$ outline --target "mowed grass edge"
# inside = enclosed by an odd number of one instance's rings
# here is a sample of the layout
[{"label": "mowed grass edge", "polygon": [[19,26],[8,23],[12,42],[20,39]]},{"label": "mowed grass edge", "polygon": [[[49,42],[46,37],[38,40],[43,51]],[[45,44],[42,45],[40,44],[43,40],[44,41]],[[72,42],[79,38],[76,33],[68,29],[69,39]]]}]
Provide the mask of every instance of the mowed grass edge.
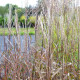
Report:
[{"label": "mowed grass edge", "polygon": [[[0,28],[0,35],[9,35],[9,33],[8,28]],[[19,31],[20,35],[24,35],[25,31],[27,34],[27,28],[20,28]],[[29,35],[34,35],[35,33],[35,29],[33,28],[28,28],[28,31]],[[14,35],[12,34],[16,35],[16,28],[11,28],[11,35]],[[5,34],[4,32],[5,30]]]}]

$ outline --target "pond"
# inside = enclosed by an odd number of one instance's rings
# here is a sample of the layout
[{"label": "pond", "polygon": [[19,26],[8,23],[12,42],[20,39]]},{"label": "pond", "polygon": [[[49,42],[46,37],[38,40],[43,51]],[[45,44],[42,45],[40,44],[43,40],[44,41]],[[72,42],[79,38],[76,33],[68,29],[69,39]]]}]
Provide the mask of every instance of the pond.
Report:
[{"label": "pond", "polygon": [[[4,36],[0,36],[0,57],[1,55],[1,54],[4,50]],[[31,46],[33,46],[35,42],[35,35],[29,35],[28,38],[28,40],[31,44]],[[24,51],[24,43],[25,45],[24,40],[25,36],[23,35],[20,36],[21,46],[21,51]],[[7,49],[8,47],[9,40],[8,36],[5,36],[5,42],[7,45]],[[11,43],[9,44],[13,45],[13,40],[14,36],[11,36],[11,40],[10,38]],[[17,42],[16,40],[17,38],[15,35],[15,46]],[[31,41],[32,42],[30,42],[30,41]],[[28,48],[29,48],[29,47],[28,46]]]}]

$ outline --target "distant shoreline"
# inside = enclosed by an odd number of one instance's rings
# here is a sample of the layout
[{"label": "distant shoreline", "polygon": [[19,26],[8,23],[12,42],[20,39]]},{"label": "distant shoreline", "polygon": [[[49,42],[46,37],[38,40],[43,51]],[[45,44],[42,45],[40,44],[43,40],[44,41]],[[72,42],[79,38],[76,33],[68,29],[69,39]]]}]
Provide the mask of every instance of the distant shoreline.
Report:
[{"label": "distant shoreline", "polygon": [[[8,28],[0,28],[0,36],[6,35],[5,36],[9,35],[9,33]],[[26,32],[27,34],[27,27],[26,29],[24,28],[20,28],[19,34],[22,35],[26,34],[24,33]],[[29,35],[34,35],[35,33],[35,32],[34,28],[28,28],[28,31]],[[16,28],[11,28],[11,35],[14,35],[12,34],[16,35]],[[5,34],[4,32],[5,30]]]}]

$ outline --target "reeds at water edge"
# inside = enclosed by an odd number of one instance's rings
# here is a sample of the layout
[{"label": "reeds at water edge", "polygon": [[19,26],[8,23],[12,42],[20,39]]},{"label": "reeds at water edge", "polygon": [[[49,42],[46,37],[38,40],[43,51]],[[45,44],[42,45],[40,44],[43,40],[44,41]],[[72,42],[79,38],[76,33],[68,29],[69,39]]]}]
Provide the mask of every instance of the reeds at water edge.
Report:
[{"label": "reeds at water edge", "polygon": [[[24,40],[23,38],[24,42],[23,48],[24,46],[24,51],[22,52],[21,48],[20,31],[19,31],[20,29],[18,21],[18,16],[16,8],[15,11],[15,18],[16,34],[17,32],[16,37],[13,33],[13,45],[10,40],[10,39],[12,31],[11,30],[12,26],[11,28],[11,7],[10,5],[9,14],[9,20],[8,25],[9,35],[9,39],[7,39],[9,43],[6,43],[5,36],[4,34],[4,47],[5,51],[2,53],[2,57],[3,59],[1,64],[0,65],[0,76],[1,80],[27,80],[25,79],[30,80],[70,80],[74,79],[75,80],[79,80],[80,78],[80,38],[79,40],[80,34],[80,27],[79,29],[80,23],[80,14],[79,7],[74,7],[76,8],[70,7],[72,0],[60,0],[63,2],[61,2],[57,0],[43,0],[41,3],[39,8],[38,7],[35,13],[36,14],[35,31],[35,45],[33,46],[32,47],[29,38],[29,32],[27,24],[27,19],[25,19],[25,23]],[[29,16],[27,14],[27,7],[25,10],[25,16]],[[41,8],[41,12],[39,12],[39,9],[40,8]],[[4,26],[4,32],[2,33],[5,33],[5,28]],[[29,47],[29,52],[28,50]],[[27,31],[27,33],[25,32]],[[26,29],[27,27],[27,30]]]}]

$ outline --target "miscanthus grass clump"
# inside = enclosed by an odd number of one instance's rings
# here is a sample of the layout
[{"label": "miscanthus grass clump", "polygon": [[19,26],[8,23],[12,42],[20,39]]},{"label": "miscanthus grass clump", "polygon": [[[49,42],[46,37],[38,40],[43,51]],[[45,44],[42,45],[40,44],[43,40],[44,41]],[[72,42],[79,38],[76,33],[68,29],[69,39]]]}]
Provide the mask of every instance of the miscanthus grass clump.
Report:
[{"label": "miscanthus grass clump", "polygon": [[[73,4],[73,0],[60,0],[62,1],[56,0],[42,0],[40,4],[36,9],[35,13],[36,17],[35,26],[35,45],[31,46],[31,42],[28,37],[29,35],[29,28],[30,27],[25,26],[25,28],[27,27],[27,32],[26,34],[26,29],[23,31],[25,32],[24,36],[24,49],[23,53],[21,50],[20,35],[20,30],[18,22],[18,17],[16,9],[15,12],[15,17],[16,35],[17,38],[16,39],[13,33],[13,43],[12,45],[10,40],[11,34],[11,12],[11,7],[9,10],[9,19],[8,23],[9,37],[9,42],[10,43],[6,44],[5,39],[5,34],[4,36],[4,46],[5,50],[2,54],[3,60],[2,58],[2,62],[0,65],[0,76],[1,80],[73,80],[80,80],[80,37],[80,10],[79,10],[80,8],[76,6]],[[27,9],[25,9],[25,16],[27,16]],[[27,19],[25,19],[25,25],[26,25]],[[16,41],[16,46],[15,43],[15,39]],[[5,29],[4,32],[5,33]],[[6,46],[7,45],[9,46]]]}]

